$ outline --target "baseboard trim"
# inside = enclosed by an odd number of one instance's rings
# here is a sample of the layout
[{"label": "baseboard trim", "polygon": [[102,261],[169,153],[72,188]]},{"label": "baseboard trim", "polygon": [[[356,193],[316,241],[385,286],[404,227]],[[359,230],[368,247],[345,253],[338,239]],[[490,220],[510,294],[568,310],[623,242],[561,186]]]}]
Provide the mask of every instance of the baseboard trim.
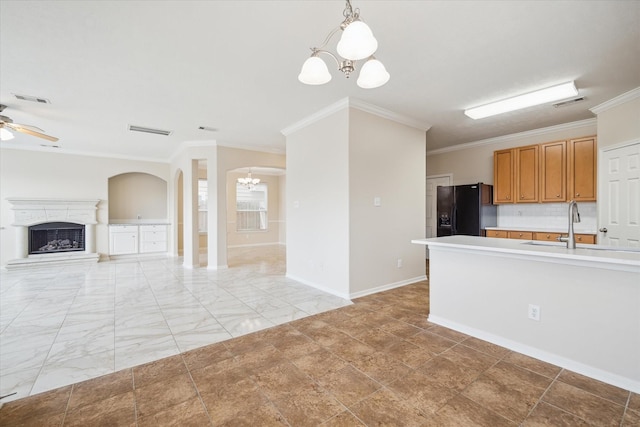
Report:
[{"label": "baseboard trim", "polygon": [[595,379],[636,393],[640,393],[640,381],[636,381],[607,371],[584,364],[568,358],[533,347],[493,334],[430,314],[428,317],[429,322],[470,335],[476,338],[481,339],[517,352]]},{"label": "baseboard trim", "polygon": [[296,281],[300,283],[314,288],[333,295],[339,297],[343,299],[350,300],[349,296],[348,294],[339,292],[335,290],[304,279],[288,274],[286,274],[286,277],[292,280]]},{"label": "baseboard trim", "polygon": [[384,291],[393,289],[397,288],[418,282],[423,281],[427,279],[426,275],[420,276],[392,283],[383,285],[373,288],[362,291],[355,292],[350,294],[350,299],[354,299],[377,293]]},{"label": "baseboard trim", "polygon": [[250,247],[271,246],[275,246],[277,245],[286,246],[286,244],[281,242],[271,242],[269,243],[257,243],[253,244],[235,245],[230,245],[226,247],[229,248],[240,248]]}]

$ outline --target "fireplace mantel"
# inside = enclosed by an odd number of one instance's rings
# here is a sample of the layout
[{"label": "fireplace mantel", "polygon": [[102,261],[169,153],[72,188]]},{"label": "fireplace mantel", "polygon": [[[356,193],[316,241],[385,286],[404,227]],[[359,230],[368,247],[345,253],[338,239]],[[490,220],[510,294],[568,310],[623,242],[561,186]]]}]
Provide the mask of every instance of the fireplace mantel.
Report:
[{"label": "fireplace mantel", "polygon": [[12,209],[14,212],[14,221],[12,225],[17,226],[29,226],[46,222],[54,222],[58,221],[67,222],[72,222],[86,225],[93,224],[97,224],[96,210],[100,199],[47,199],[25,198],[8,198],[7,201],[13,205]]},{"label": "fireplace mantel", "polygon": [[[14,215],[14,220],[12,224],[16,229],[16,259],[7,262],[7,268],[14,268],[32,266],[41,266],[45,264],[53,264],[87,262],[97,262],[100,255],[96,253],[95,240],[95,226],[97,222],[97,206],[100,201],[99,199],[63,199],[41,198],[16,198],[5,199],[11,204]],[[28,227],[48,222],[70,222],[85,225],[85,251],[60,254],[48,254],[28,255]]]}]

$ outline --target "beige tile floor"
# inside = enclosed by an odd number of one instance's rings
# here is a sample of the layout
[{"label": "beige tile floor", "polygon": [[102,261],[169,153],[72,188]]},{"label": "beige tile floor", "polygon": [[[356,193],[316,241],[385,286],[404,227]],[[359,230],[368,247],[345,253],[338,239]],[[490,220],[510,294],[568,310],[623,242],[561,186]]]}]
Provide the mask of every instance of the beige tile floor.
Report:
[{"label": "beige tile floor", "polygon": [[82,425],[145,426],[149,425],[186,426],[230,425],[341,426],[636,426],[640,424],[640,395],[614,387],[428,322],[428,285],[427,281],[357,299],[353,304],[233,338],[8,403],[0,411],[0,425]]}]

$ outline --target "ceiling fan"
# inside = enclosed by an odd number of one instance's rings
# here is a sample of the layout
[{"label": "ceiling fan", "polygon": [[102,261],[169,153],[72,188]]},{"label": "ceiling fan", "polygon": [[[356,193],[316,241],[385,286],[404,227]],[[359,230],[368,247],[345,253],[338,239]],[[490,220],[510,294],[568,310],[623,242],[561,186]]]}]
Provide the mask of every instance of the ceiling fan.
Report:
[{"label": "ceiling fan", "polygon": [[[10,132],[7,132],[7,128],[14,131],[23,133],[45,139],[49,141],[54,142],[58,141],[58,138],[45,134],[43,130],[34,126],[27,125],[14,123],[12,119],[6,116],[0,114],[0,131],[3,135],[2,140],[14,138],[13,137]],[[6,106],[0,104],[0,113],[2,113]],[[3,134],[8,133],[10,136],[7,139]]]}]

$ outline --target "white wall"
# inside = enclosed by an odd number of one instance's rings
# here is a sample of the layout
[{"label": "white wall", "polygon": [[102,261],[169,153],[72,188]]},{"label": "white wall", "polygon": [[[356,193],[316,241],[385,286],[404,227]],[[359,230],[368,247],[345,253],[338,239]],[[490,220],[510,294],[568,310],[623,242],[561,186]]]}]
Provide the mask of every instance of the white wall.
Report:
[{"label": "white wall", "polygon": [[349,295],[349,170],[348,110],[344,109],[309,125],[287,136],[286,144],[287,150],[287,207],[286,211],[287,243],[287,276],[344,297]]},{"label": "white wall", "polygon": [[286,198],[286,175],[279,175],[279,204],[278,208],[279,214],[279,244],[286,244],[286,205],[287,207]]},{"label": "white wall", "polygon": [[[425,277],[424,253],[422,249],[411,244],[410,240],[424,235],[425,215],[425,132],[347,103],[335,104],[287,135],[287,275],[297,280],[344,297],[351,298],[417,281]],[[380,198],[380,206],[374,206],[375,197]],[[402,267],[398,268],[398,259],[402,259]]]},{"label": "white wall", "polygon": [[640,87],[632,91],[635,97],[626,101],[622,100],[614,106],[598,113],[598,149],[634,140],[640,139]]},{"label": "white wall", "polygon": [[166,181],[152,175],[144,173],[132,172],[114,176],[109,179],[109,192],[108,199],[110,224],[121,220],[125,222],[144,222],[167,221],[167,207],[168,187]]},{"label": "white wall", "polygon": [[0,155],[0,265],[5,266],[8,260],[15,258],[15,229],[11,225],[14,216],[6,199],[15,197],[60,198],[81,198],[102,200],[98,206],[96,232],[96,251],[105,256],[109,250],[108,227],[109,218],[108,201],[109,194],[108,183],[110,177],[129,172],[140,172],[152,174],[168,182],[169,174],[169,165],[164,163],[86,156],[58,153],[50,151],[31,151],[1,148]]},{"label": "white wall", "polygon": [[[410,243],[411,239],[423,237],[425,226],[425,132],[351,107],[349,111],[349,142],[350,246],[350,295],[355,296],[361,293],[366,294],[379,287],[387,287],[392,284],[415,282],[425,275],[424,250],[420,247]],[[374,198],[380,198],[380,206],[374,206]],[[402,261],[402,267],[398,268],[398,260]]]}]

